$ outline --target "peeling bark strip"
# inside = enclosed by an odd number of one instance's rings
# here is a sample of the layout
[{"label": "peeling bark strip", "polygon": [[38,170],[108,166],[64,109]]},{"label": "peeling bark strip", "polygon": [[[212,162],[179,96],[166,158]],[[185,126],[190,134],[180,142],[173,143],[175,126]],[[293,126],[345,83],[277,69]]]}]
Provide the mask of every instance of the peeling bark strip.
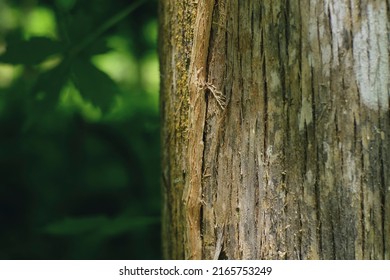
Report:
[{"label": "peeling bark strip", "polygon": [[162,178],[164,202],[163,217],[164,258],[173,259],[390,259],[390,120],[389,103],[390,57],[389,2],[385,0],[307,0],[290,1],[208,0],[160,0],[160,45],[162,137]]},{"label": "peeling bark strip", "polygon": [[199,80],[205,81],[207,66],[207,57],[208,53],[214,1],[207,0],[205,1],[198,1],[194,30],[194,35],[189,72],[190,76],[189,85],[190,98],[189,119],[189,131],[188,152],[184,160],[188,160],[189,171],[187,180],[185,184],[182,198],[184,207],[183,207],[186,218],[186,226],[184,234],[188,236],[185,251],[186,253],[184,257],[187,259],[202,259],[201,226],[201,203],[202,181],[203,150],[204,146],[203,139],[206,109],[204,91],[199,84]]}]

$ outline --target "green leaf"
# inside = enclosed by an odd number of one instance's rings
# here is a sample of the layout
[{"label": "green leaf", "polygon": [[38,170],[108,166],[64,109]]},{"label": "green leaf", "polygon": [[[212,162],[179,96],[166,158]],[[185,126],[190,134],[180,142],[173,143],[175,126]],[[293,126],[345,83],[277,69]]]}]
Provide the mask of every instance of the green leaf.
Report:
[{"label": "green leaf", "polygon": [[99,69],[95,66],[89,61],[79,59],[74,62],[72,66],[72,78],[75,85],[80,92],[83,97],[84,98],[90,101],[104,111],[107,111],[111,106],[113,102],[113,97],[118,91],[117,86],[113,80],[104,72]]},{"label": "green leaf", "polygon": [[43,73],[40,75],[36,84],[33,88],[33,91],[39,100],[41,104],[47,108],[51,109],[57,105],[58,101],[59,94],[61,90],[69,78],[69,73],[70,69],[69,62],[65,60],[54,68],[48,71]]},{"label": "green leaf", "polygon": [[52,39],[45,37],[34,37],[29,40],[13,40],[8,43],[6,52],[0,56],[0,62],[12,64],[17,64],[32,65],[40,63],[46,59],[50,56],[60,53],[64,51],[64,46],[61,42],[52,40]]},{"label": "green leaf", "polygon": [[86,53],[90,56],[107,53],[108,52],[112,50],[112,48],[107,45],[107,41],[106,38],[98,38],[91,46],[87,47],[86,46],[85,53]]}]

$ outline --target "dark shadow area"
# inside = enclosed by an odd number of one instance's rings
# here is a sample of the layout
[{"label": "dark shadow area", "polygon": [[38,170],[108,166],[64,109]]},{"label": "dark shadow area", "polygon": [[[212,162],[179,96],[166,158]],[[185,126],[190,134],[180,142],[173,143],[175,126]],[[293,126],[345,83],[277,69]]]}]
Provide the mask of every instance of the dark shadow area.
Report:
[{"label": "dark shadow area", "polygon": [[159,74],[156,48],[157,34],[157,1],[61,0],[50,1],[4,0],[0,2],[0,259],[161,259],[159,159],[160,153],[158,99]]}]

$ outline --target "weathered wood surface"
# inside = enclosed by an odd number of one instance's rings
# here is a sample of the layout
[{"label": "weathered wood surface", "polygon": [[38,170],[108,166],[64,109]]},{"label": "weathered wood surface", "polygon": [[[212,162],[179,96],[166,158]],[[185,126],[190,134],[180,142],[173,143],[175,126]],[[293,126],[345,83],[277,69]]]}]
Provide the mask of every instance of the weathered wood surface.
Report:
[{"label": "weathered wood surface", "polygon": [[161,109],[162,119],[162,176],[164,201],[163,220],[164,257],[173,259],[390,259],[390,198],[389,29],[390,1],[346,0],[251,1],[247,0],[160,0],[160,15]]}]

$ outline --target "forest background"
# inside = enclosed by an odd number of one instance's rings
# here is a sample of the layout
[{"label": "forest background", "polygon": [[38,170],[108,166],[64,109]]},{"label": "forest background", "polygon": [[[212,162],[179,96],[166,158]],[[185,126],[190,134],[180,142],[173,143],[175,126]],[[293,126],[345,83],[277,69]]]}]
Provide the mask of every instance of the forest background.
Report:
[{"label": "forest background", "polygon": [[0,259],[161,259],[159,159],[160,155],[158,94],[159,80],[157,49],[157,1],[101,0],[0,0]]}]

